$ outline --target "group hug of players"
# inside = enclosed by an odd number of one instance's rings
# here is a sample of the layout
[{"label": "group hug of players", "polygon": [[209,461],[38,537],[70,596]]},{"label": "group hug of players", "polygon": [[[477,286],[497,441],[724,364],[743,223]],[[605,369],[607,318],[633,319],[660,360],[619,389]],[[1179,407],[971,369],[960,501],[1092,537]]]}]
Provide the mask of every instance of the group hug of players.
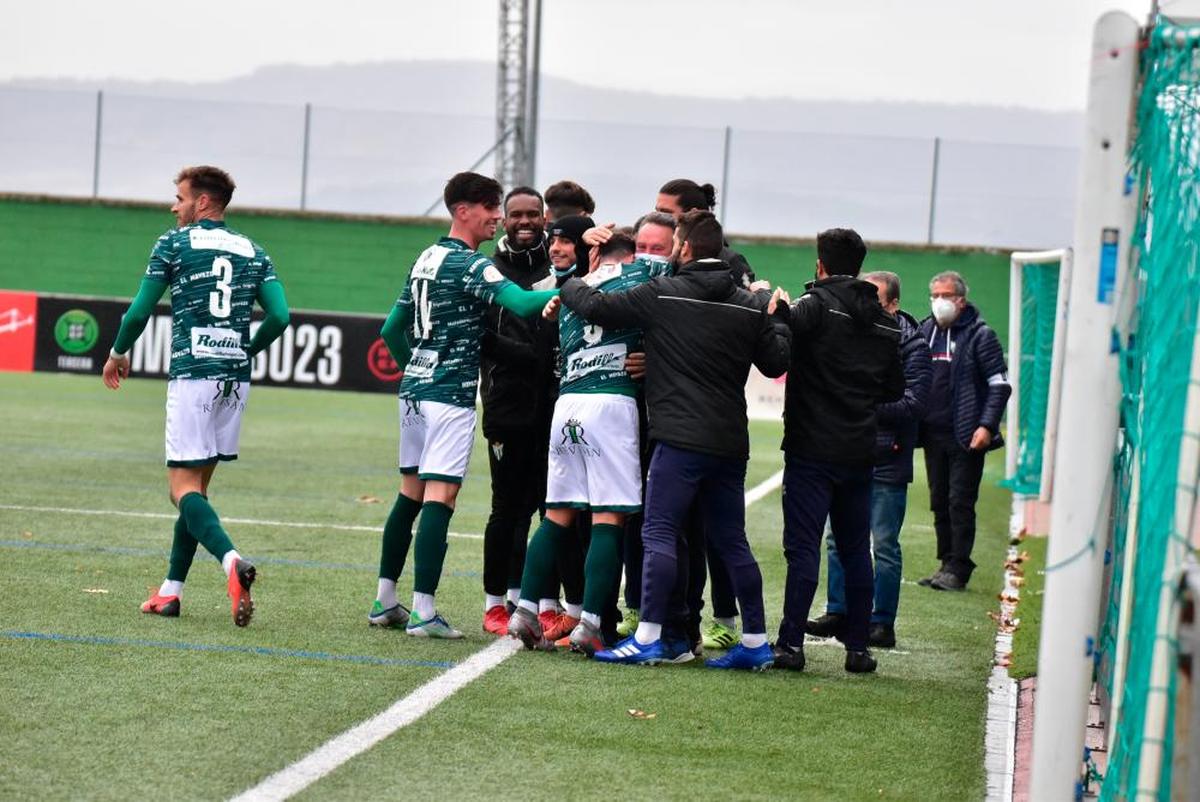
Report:
[{"label": "group hug of players", "polygon": [[[783,376],[793,359],[793,340],[815,332],[832,313],[861,341],[863,384],[849,404],[868,408],[903,394],[898,327],[877,301],[873,285],[855,279],[867,250],[853,230],[833,229],[820,244],[816,285],[831,277],[855,283],[845,307],[812,286],[794,305],[786,292],[755,281],[744,259],[729,249],[713,214],[711,189],[682,179],[664,185],[657,208],[628,229],[594,225],[583,209],[545,208],[542,196],[528,187],[508,193],[493,179],[471,172],[453,175],[443,191],[451,230],[418,256],[380,333],[403,373],[399,394],[399,492],[384,526],[377,592],[368,623],[425,638],[462,639],[435,604],[452,515],[474,444],[482,351],[498,364],[527,364],[535,376],[545,365],[541,352],[552,353],[553,384],[543,398],[528,397],[533,438],[489,438],[494,484],[524,497],[486,551],[484,631],[517,638],[529,649],[569,648],[601,662],[649,664],[688,662],[700,654],[696,585],[702,588],[706,552],[742,611],[742,631],[708,667],[730,669],[803,668],[804,625],[817,579],[789,569],[784,621],[776,644],[768,643],[759,569],[746,540],[743,494],[749,447],[744,387],[752,364],[768,377]],[[239,427],[249,393],[250,363],[288,324],[288,306],[270,260],[260,247],[222,222],[234,182],[217,167],[192,167],[177,176],[176,227],[159,238],[137,297],[124,317],[104,371],[104,383],[115,390],[129,371],[128,352],[164,292],[171,292],[173,329],[165,444],[171,496],[179,511],[167,578],[141,609],[148,613],[177,617],[191,560],[200,544],[223,563],[236,625],[250,622],[255,568],[235,550],[206,494],[216,463],[236,458]],[[508,230],[499,247],[510,260],[544,248],[552,269],[535,282],[515,280],[478,249],[493,239],[502,217]],[[875,670],[865,641],[866,617],[851,613],[846,669]],[[640,585],[640,606],[618,640],[616,602],[624,563],[626,580]],[[400,603],[396,584],[411,553],[413,585],[411,608]],[[504,317],[535,322],[529,340],[505,336]],[[257,301],[267,316],[251,337],[250,312]],[[559,588],[583,580],[560,609]],[[543,515],[531,540],[526,534],[534,508]],[[826,504],[812,546],[831,511]]]}]

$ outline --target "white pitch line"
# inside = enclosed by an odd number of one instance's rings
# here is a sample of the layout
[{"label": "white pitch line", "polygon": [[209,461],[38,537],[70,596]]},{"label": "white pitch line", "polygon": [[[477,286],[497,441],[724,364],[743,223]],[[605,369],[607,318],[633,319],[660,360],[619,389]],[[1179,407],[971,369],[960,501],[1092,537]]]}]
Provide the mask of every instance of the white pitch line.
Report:
[{"label": "white pitch line", "polygon": [[287,799],[328,774],[354,757],[366,751],[398,730],[418,720],[456,692],[515,654],[523,647],[518,640],[504,638],[494,642],[451,669],[422,685],[384,711],[335,737],[297,762],[288,766],[233,798],[233,802],[264,802]]},{"label": "white pitch line", "polygon": [[[354,757],[366,751],[395,732],[417,720],[451,695],[513,655],[522,648],[518,640],[505,638],[496,641],[454,668],[416,689],[376,716],[335,737],[301,759],[270,776],[257,785],[233,798],[232,802],[270,802],[287,799],[330,773]],[[745,506],[749,506],[781,486],[784,472],[780,471],[745,493]]]},{"label": "white pitch line", "polygon": [[[87,515],[102,515],[137,518],[165,519],[174,520],[178,515],[162,513],[96,509],[86,509],[0,504],[0,510],[6,510]],[[232,524],[267,526],[290,528],[316,529],[378,533],[382,532],[382,526],[370,526],[304,522],[295,522],[259,519],[228,517],[221,516],[221,521]],[[483,535],[470,533],[448,532],[448,536],[457,538],[483,540]]]},{"label": "white pitch line", "polygon": [[782,486],[784,471],[780,470],[759,484],[745,492],[744,501],[746,507],[748,507]]}]

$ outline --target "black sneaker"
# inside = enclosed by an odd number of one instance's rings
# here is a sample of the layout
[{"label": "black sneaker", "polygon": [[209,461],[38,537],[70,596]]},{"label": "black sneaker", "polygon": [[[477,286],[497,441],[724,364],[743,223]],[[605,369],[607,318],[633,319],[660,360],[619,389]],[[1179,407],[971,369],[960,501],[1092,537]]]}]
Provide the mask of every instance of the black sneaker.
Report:
[{"label": "black sneaker", "polygon": [[826,613],[816,619],[808,620],[805,629],[806,634],[818,637],[827,638],[834,637],[840,640],[844,638],[846,626],[846,615],[839,613]]},{"label": "black sneaker", "polygon": [[873,647],[886,648],[894,648],[896,644],[895,632],[893,626],[880,623],[870,625],[868,632],[868,645]]},{"label": "black sneaker", "polygon": [[778,641],[773,647],[774,663],[775,668],[799,672],[804,670],[806,662],[803,647],[793,647]]},{"label": "black sneaker", "polygon": [[845,661],[845,671],[852,673],[871,673],[876,671],[877,666],[877,662],[867,650],[861,651],[847,651]]},{"label": "black sneaker", "polygon": [[965,591],[966,587],[966,582],[954,574],[948,571],[942,572],[933,579],[930,585],[934,590],[951,591]]}]

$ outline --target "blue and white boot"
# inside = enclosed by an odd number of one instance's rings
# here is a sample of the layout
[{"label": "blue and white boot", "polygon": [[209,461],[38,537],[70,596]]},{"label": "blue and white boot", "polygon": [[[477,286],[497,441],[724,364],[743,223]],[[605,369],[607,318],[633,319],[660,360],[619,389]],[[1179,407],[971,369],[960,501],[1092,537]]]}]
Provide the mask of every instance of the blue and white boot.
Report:
[{"label": "blue and white boot", "polygon": [[774,661],[774,654],[769,644],[763,644],[754,648],[749,648],[739,642],[724,655],[720,657],[706,660],[705,665],[710,668],[749,670],[759,672],[772,668]]}]

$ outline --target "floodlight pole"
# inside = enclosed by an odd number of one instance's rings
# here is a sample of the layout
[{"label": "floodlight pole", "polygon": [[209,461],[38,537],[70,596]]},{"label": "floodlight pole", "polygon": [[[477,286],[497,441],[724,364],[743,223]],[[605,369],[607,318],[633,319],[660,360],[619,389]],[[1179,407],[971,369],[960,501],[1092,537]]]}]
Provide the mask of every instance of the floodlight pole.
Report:
[{"label": "floodlight pole", "polygon": [[499,9],[496,110],[496,154],[495,177],[506,189],[526,183],[530,178],[528,142],[526,132],[530,117],[527,92],[529,75],[527,58],[529,54],[529,0],[500,0]]},{"label": "floodlight pole", "polygon": [[1074,231],[1074,265],[1068,300],[1069,320],[1065,341],[1061,402],[1054,468],[1055,501],[1052,510],[1039,654],[1030,799],[1054,800],[1075,798],[1081,774],[1086,719],[1094,668],[1100,593],[1111,501],[1112,456],[1115,451],[1121,393],[1118,355],[1111,346],[1111,332],[1120,302],[1135,217],[1135,196],[1126,186],[1126,166],[1138,63],[1139,24],[1126,13],[1108,12],[1094,26],[1087,112]]},{"label": "floodlight pole", "polygon": [[539,128],[540,56],[542,21],[542,0],[534,0],[533,31],[528,101],[528,122],[525,130],[526,142],[526,174],[522,183],[535,187],[537,162],[537,145]]}]

